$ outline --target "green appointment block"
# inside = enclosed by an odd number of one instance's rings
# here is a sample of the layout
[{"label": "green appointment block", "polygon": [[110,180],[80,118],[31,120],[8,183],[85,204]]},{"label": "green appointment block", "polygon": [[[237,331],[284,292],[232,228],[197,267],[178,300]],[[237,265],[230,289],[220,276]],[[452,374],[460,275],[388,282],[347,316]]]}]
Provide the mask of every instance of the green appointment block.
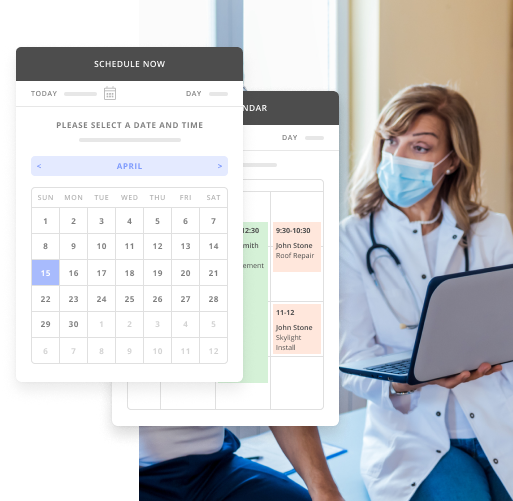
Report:
[{"label": "green appointment block", "polygon": [[243,356],[243,378],[241,382],[248,383],[268,383],[268,377],[268,290],[269,261],[268,236],[268,223],[244,223],[243,254],[243,337],[244,341]]}]

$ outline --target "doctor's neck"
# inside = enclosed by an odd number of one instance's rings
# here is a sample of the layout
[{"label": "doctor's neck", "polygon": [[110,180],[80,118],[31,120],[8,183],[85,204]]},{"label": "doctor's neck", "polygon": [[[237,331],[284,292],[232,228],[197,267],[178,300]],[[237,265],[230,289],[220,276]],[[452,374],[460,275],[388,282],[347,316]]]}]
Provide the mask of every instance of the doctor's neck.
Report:
[{"label": "doctor's neck", "polygon": [[[440,213],[441,207],[441,199],[439,195],[440,187],[438,186],[423,199],[411,206],[406,208],[393,205],[404,213],[408,218],[410,222],[423,221],[431,221]],[[438,227],[441,223],[442,215],[440,214],[436,221],[430,224],[422,224],[422,234],[424,235],[429,233]]]}]

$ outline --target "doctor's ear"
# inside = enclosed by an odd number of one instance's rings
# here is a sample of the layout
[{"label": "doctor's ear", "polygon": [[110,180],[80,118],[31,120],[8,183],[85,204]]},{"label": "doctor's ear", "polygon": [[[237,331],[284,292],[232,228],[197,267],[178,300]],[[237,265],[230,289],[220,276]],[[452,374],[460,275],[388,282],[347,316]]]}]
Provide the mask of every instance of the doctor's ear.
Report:
[{"label": "doctor's ear", "polygon": [[456,154],[454,151],[451,155],[452,164],[451,165],[446,171],[446,175],[449,175],[453,173],[459,168],[460,164],[460,159]]}]

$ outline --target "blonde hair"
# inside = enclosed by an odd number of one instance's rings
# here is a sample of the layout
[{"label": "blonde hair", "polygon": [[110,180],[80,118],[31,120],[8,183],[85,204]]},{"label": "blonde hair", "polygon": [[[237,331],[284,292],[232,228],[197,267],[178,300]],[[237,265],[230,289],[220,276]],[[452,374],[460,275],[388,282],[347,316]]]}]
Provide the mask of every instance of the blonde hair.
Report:
[{"label": "blonde hair", "polygon": [[353,174],[350,185],[350,196],[352,212],[362,218],[381,209],[385,198],[378,181],[377,172],[385,139],[391,136],[396,137],[407,132],[414,121],[421,114],[432,114],[441,118],[447,125],[450,146],[460,161],[459,168],[444,178],[439,195],[450,207],[456,219],[458,227],[468,234],[473,223],[483,220],[488,215],[488,208],[481,203],[480,194],[481,183],[480,178],[480,148],[477,124],[473,111],[464,97],[456,91],[446,86],[425,84],[407,87],[394,96],[381,111],[372,140],[364,156]]}]

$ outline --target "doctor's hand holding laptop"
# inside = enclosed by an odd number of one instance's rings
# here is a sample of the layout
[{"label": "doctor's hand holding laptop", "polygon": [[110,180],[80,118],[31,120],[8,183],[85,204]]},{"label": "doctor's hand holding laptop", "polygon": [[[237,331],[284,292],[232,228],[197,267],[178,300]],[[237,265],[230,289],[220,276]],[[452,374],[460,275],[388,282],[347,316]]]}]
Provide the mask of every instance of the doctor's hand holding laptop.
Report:
[{"label": "doctor's hand holding laptop", "polygon": [[513,265],[497,267],[436,277],[430,281],[423,307],[413,351],[390,354],[351,362],[340,366],[340,370],[345,373],[394,382],[394,393],[405,394],[427,384],[436,384],[451,389],[461,383],[471,381],[502,370],[502,364],[513,361],[513,309],[511,301],[513,297]]}]

